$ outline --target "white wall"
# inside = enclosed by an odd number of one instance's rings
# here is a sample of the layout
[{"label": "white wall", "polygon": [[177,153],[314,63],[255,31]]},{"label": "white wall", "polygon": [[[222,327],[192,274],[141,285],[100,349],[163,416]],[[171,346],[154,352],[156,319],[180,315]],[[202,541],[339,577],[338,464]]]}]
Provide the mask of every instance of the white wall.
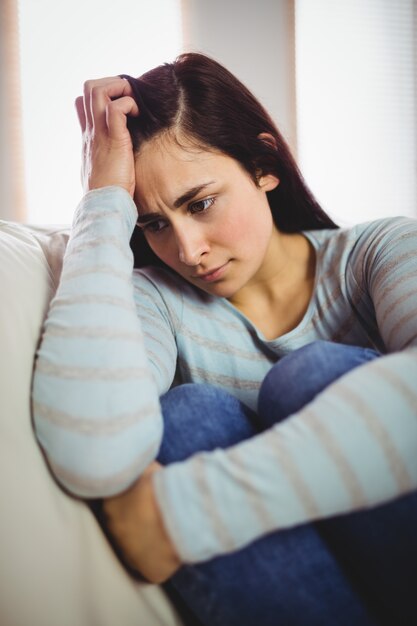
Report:
[{"label": "white wall", "polygon": [[125,73],[137,76],[157,65],[174,58],[181,50],[180,0],[118,0],[114,5],[100,0],[81,2],[70,0],[19,0],[20,18],[23,131],[24,138],[27,197],[27,220],[32,223],[70,223],[75,209],[82,195],[80,178],[81,156],[81,134],[74,104],[75,98],[81,94],[84,80]]},{"label": "white wall", "polygon": [[417,0],[345,0],[338,2],[331,0],[296,0],[295,22],[296,26],[297,123],[298,155],[300,167],[322,206],[339,223],[353,223],[393,215],[417,216],[417,67],[416,50]]},{"label": "white wall", "polygon": [[267,109],[294,151],[296,147],[294,23],[293,0],[182,0],[183,10],[184,50],[202,52],[211,56],[224,65],[238,77],[255,95]]}]

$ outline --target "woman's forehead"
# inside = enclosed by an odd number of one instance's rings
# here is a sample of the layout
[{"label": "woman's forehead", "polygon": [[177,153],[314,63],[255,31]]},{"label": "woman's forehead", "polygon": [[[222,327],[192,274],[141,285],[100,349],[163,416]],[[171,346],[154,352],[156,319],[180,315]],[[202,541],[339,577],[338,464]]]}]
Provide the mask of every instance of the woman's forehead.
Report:
[{"label": "woman's forehead", "polygon": [[181,145],[177,141],[165,139],[155,139],[147,142],[135,157],[135,165],[137,181],[149,182],[151,184],[169,182],[169,186],[177,187],[186,184],[192,186],[200,184],[200,179],[202,175],[206,178],[212,174],[236,167],[236,162],[231,157],[209,149],[198,148],[194,145]]},{"label": "woman's forehead", "polygon": [[184,134],[176,133],[173,131],[165,131],[146,141],[135,155],[135,160],[143,161],[145,158],[164,159],[171,158],[186,162],[190,162],[199,161],[215,154],[221,154],[219,151],[197,142],[198,141]]}]

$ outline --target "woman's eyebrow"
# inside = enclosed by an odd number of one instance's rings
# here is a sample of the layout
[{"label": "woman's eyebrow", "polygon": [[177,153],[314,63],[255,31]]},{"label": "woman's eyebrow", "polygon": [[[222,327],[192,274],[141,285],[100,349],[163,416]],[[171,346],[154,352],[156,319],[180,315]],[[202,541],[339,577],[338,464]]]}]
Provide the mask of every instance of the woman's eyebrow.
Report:
[{"label": "woman's eyebrow", "polygon": [[194,187],[190,189],[180,196],[175,200],[173,205],[175,208],[179,208],[184,204],[188,202],[201,192],[205,188],[210,185],[216,181],[210,181]]},{"label": "woman's eyebrow", "polygon": [[138,214],[136,221],[136,224],[141,225],[139,224],[144,224],[153,221],[158,220],[164,217],[162,214],[154,212],[155,213],[151,213],[141,214],[143,215]]},{"label": "woman's eyebrow", "polygon": [[[176,199],[173,204],[174,208],[178,208],[191,200],[196,196],[204,189],[209,186],[216,182],[212,180],[189,189],[183,194]],[[144,224],[148,222],[160,219],[164,217],[162,214],[155,212],[151,212],[149,213],[139,214],[137,218],[137,224]]]}]

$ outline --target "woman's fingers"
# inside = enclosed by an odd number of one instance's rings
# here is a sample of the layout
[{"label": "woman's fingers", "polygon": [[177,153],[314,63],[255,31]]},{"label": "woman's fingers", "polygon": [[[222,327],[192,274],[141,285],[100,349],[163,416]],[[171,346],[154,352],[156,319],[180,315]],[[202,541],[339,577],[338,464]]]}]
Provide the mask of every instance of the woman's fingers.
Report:
[{"label": "woman's fingers", "polygon": [[86,129],[86,118],[84,106],[84,100],[83,96],[80,96],[76,98],[75,102],[75,106],[80,125],[81,127],[82,133],[84,133]]},{"label": "woman's fingers", "polygon": [[[119,77],[111,77],[92,81],[87,81],[84,86],[84,94],[85,104],[87,111],[87,119],[90,126],[95,132],[105,132],[107,129],[107,110],[110,104],[121,98],[129,97],[131,101],[131,107],[122,107],[121,113],[125,108],[129,114],[138,115],[138,109],[136,104],[132,97],[132,90],[130,84],[126,80]],[[124,128],[118,127],[122,130]]]},{"label": "woman's fingers", "polygon": [[93,122],[91,108],[91,92],[95,83],[99,81],[90,80],[86,80],[83,86],[83,97],[84,109],[86,120],[86,130],[90,133],[93,127]]},{"label": "woman's fingers", "polygon": [[[117,133],[126,133],[126,115],[139,116],[139,109],[132,95],[132,89],[128,81],[119,77],[109,77],[96,80],[89,80],[84,83],[84,94],[76,99],[75,105],[82,132],[96,133],[101,132],[110,132],[113,139],[117,137]],[[108,128],[110,123],[112,127]]]},{"label": "woman's fingers", "polygon": [[128,81],[119,77],[109,77],[101,79],[86,81],[84,85],[84,95],[76,99],[76,108],[83,134],[82,173],[83,184],[85,191],[111,185],[116,185],[124,188],[133,196],[135,185],[135,175],[133,150],[131,138],[127,126],[127,115],[139,116],[139,109],[132,95],[132,89]]},{"label": "woman's fingers", "polygon": [[128,132],[126,123],[127,123],[127,115],[135,116],[139,115],[139,110],[137,105],[133,98],[128,96],[124,96],[112,101],[106,106],[106,123],[109,139],[116,140],[122,137],[124,133]]}]

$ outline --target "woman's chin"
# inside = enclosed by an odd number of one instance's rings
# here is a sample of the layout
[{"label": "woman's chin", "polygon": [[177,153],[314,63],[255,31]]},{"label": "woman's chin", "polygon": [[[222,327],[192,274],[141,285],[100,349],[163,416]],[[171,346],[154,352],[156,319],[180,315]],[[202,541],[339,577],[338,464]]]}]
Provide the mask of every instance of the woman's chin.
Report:
[{"label": "woman's chin", "polygon": [[220,281],[209,285],[198,285],[198,287],[207,293],[214,296],[227,299],[231,298],[237,291],[233,286],[224,282]]}]

